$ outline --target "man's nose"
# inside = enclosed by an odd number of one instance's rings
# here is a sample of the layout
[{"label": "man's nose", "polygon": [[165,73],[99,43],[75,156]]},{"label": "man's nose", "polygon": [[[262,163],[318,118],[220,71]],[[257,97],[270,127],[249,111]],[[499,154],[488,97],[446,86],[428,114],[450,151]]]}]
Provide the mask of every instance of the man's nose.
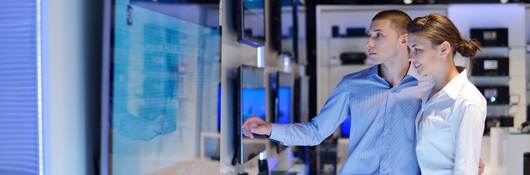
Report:
[{"label": "man's nose", "polygon": [[374,47],[373,42],[373,40],[369,38],[366,43],[366,47],[369,49],[373,48]]}]

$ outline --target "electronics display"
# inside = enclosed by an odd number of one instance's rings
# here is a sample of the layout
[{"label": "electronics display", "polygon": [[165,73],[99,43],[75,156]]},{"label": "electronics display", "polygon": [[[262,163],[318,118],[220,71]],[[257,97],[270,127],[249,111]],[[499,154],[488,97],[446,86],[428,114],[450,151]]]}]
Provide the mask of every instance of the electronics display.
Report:
[{"label": "electronics display", "polygon": [[271,1],[267,1],[269,4],[270,18],[270,22],[269,29],[271,37],[270,36],[271,41],[270,41],[272,49],[278,53],[281,53],[283,49],[282,48],[282,24],[283,20],[289,20],[287,19],[282,19],[283,13],[282,15],[281,1],[275,0]]},{"label": "electronics display", "polygon": [[[140,0],[106,0],[105,4],[103,50],[104,56],[102,72],[103,76],[101,154],[100,174],[126,174],[130,175],[143,174],[156,174],[166,169],[197,158],[200,147],[200,133],[205,132],[217,132],[217,118],[216,101],[209,98],[218,96],[217,86],[220,80],[220,45],[219,0],[166,0],[162,1]],[[206,149],[220,146],[210,144]]]},{"label": "electronics display", "polygon": [[295,81],[294,100],[294,113],[293,122],[295,123],[308,122],[309,120],[309,98],[308,100],[309,92],[309,77],[305,76],[300,76],[302,77],[297,77]]},{"label": "electronics display", "polygon": [[265,42],[265,5],[264,0],[234,0],[234,7],[235,11],[234,16],[235,22],[234,20],[235,27],[238,32],[238,40],[242,43],[255,47],[263,46]]},{"label": "electronics display", "polygon": [[485,97],[488,104],[504,105],[508,105],[510,101],[509,87],[507,86],[487,86],[481,85],[483,86],[476,86],[479,90],[484,96]]},{"label": "electronics display", "polygon": [[470,38],[473,39],[477,40],[480,44],[481,46],[502,47],[507,47],[509,43],[508,42],[508,28],[471,28],[470,31]]},{"label": "electronics display", "polygon": [[271,13],[273,21],[271,25],[273,29],[271,31],[273,48],[280,53],[291,55],[291,58],[296,62],[298,61],[299,53],[298,47],[299,43],[298,30],[300,24],[298,22],[298,7],[297,0],[281,0],[277,1],[269,1],[274,5],[271,5],[272,12]]},{"label": "electronics display", "polygon": [[[237,101],[235,109],[236,109],[235,123],[234,124],[235,128],[234,143],[235,148],[233,164],[243,164],[265,150],[265,147],[253,146],[250,144],[245,143],[246,136],[242,132],[241,127],[246,119],[253,116],[256,116],[266,120],[266,90],[264,82],[264,70],[260,68],[244,65],[239,67],[238,72],[238,77],[236,81],[237,93],[236,97]],[[259,137],[256,135],[255,139],[264,139],[264,137]]]},{"label": "electronics display", "polygon": [[356,27],[348,27],[344,30],[346,31],[344,34],[339,31],[341,31],[339,26],[335,25],[331,28],[333,38],[352,37],[362,37],[367,36],[366,28]]},{"label": "electronics display", "polygon": [[340,136],[344,138],[349,138],[350,134],[351,124],[351,117],[347,117],[343,122],[340,127]]},{"label": "electronics display", "polygon": [[340,54],[340,58],[342,66],[343,65],[361,65],[365,64],[366,58],[367,60],[367,56],[365,53],[361,52],[345,52]]},{"label": "electronics display", "polygon": [[282,124],[287,124],[292,122],[292,96],[293,90],[292,86],[281,86],[278,88],[277,99],[277,105],[276,122]]},{"label": "electronics display", "polygon": [[340,27],[335,25],[331,27],[332,31],[332,36],[333,38],[337,38],[341,36],[340,31]]},{"label": "electronics display", "polygon": [[219,81],[218,87],[217,104],[217,130],[219,134],[221,131],[221,110],[222,106],[221,104],[222,98],[221,100],[222,95],[221,97],[222,92],[221,88],[221,84]]},{"label": "electronics display", "polygon": [[476,76],[509,76],[509,59],[505,57],[479,57],[471,59],[472,64],[471,75]]},{"label": "electronics display", "polygon": [[[269,86],[271,97],[271,112],[272,116],[271,121],[273,123],[284,124],[288,124],[293,122],[294,104],[293,105],[294,97],[294,75],[289,73],[277,72],[269,74],[269,82],[270,86]],[[279,152],[283,151],[286,147],[276,144],[278,153]]]},{"label": "electronics display", "polygon": [[489,135],[491,126],[492,127],[513,127],[514,125],[514,121],[513,117],[507,116],[501,116],[497,117],[486,117],[485,123],[484,134],[485,135]]},{"label": "electronics display", "polygon": [[271,74],[269,81],[270,83],[271,96],[272,96],[271,100],[274,104],[270,106],[274,107],[272,111],[273,116],[271,121],[274,123],[287,124],[293,122],[293,116],[294,84],[294,75],[289,73],[278,72]]}]

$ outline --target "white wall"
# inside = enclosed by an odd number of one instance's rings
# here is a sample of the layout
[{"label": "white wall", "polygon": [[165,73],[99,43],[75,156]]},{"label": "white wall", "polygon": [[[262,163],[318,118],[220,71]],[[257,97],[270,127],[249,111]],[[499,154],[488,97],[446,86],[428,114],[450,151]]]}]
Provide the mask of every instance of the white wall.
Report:
[{"label": "white wall", "polygon": [[50,175],[95,174],[96,149],[99,145],[97,138],[99,131],[99,88],[100,70],[99,66],[101,55],[101,2],[97,1],[71,0],[48,0],[44,6],[43,47],[44,72],[43,91],[44,104],[43,105],[45,135],[45,174]]}]

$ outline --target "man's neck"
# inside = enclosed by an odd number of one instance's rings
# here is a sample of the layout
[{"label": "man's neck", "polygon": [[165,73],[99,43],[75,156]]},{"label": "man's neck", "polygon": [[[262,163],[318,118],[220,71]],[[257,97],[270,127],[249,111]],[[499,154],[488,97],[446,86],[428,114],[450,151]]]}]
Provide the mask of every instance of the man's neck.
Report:
[{"label": "man's neck", "polygon": [[393,60],[393,62],[389,63],[384,63],[380,65],[380,75],[393,87],[397,86],[403,79],[407,73],[410,65],[407,59],[395,59],[397,60]]}]

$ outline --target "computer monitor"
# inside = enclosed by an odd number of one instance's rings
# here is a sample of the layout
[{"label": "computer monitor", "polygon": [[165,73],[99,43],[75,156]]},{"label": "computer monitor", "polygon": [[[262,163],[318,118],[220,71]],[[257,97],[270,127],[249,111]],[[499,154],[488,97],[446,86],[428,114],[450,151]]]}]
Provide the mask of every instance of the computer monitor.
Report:
[{"label": "computer monitor", "polygon": [[130,175],[156,173],[168,167],[178,166],[184,162],[193,160],[198,157],[200,139],[199,134],[204,131],[216,132],[216,101],[209,98],[218,96],[216,88],[219,81],[221,44],[221,36],[219,20],[219,8],[220,0],[163,0],[159,1],[145,0],[104,0],[104,11],[102,89],[102,118],[100,174],[126,174]]},{"label": "computer monitor", "polygon": [[222,95],[221,97],[222,92],[221,83],[219,82],[217,89],[218,89],[217,102],[217,130],[220,134],[221,130],[221,110],[222,106],[221,104],[222,98],[221,100]]},{"label": "computer monitor", "polygon": [[292,122],[292,88],[288,87],[281,87],[281,85],[278,89],[278,94],[277,99],[278,103],[277,118],[277,123],[282,124],[287,124]]},{"label": "computer monitor", "polygon": [[[294,75],[290,73],[278,72],[273,73],[269,74],[269,85],[271,100],[271,112],[272,116],[271,118],[271,122],[281,124],[288,124],[294,122]],[[272,145],[277,146],[277,151],[279,152],[283,151],[286,147],[276,143]]]},{"label": "computer monitor", "polygon": [[307,76],[298,76],[295,81],[294,100],[294,112],[293,122],[297,123],[308,122],[309,120],[309,77]]},{"label": "computer monitor", "polygon": [[277,83],[276,96],[275,101],[276,99],[276,109],[274,117],[274,122],[282,124],[287,124],[293,122],[293,117],[294,85],[294,75],[289,73],[277,72],[277,77],[276,81]]},{"label": "computer monitor", "polygon": [[[259,144],[259,141],[252,141],[242,133],[242,126],[246,119],[250,117],[259,117],[264,120],[266,120],[266,90],[264,80],[264,70],[261,68],[243,65],[238,68],[238,74],[236,82],[236,86],[237,94],[235,98],[237,99],[235,117],[235,125],[236,131],[234,137],[234,141],[235,151],[233,164],[243,164],[265,150],[265,146]],[[264,140],[265,137],[256,135],[255,139],[260,140]]]},{"label": "computer monitor", "polygon": [[234,22],[235,26],[238,36],[238,40],[242,43],[255,47],[263,46],[265,42],[265,4],[264,0],[234,0],[234,7],[235,10],[234,15]]}]

